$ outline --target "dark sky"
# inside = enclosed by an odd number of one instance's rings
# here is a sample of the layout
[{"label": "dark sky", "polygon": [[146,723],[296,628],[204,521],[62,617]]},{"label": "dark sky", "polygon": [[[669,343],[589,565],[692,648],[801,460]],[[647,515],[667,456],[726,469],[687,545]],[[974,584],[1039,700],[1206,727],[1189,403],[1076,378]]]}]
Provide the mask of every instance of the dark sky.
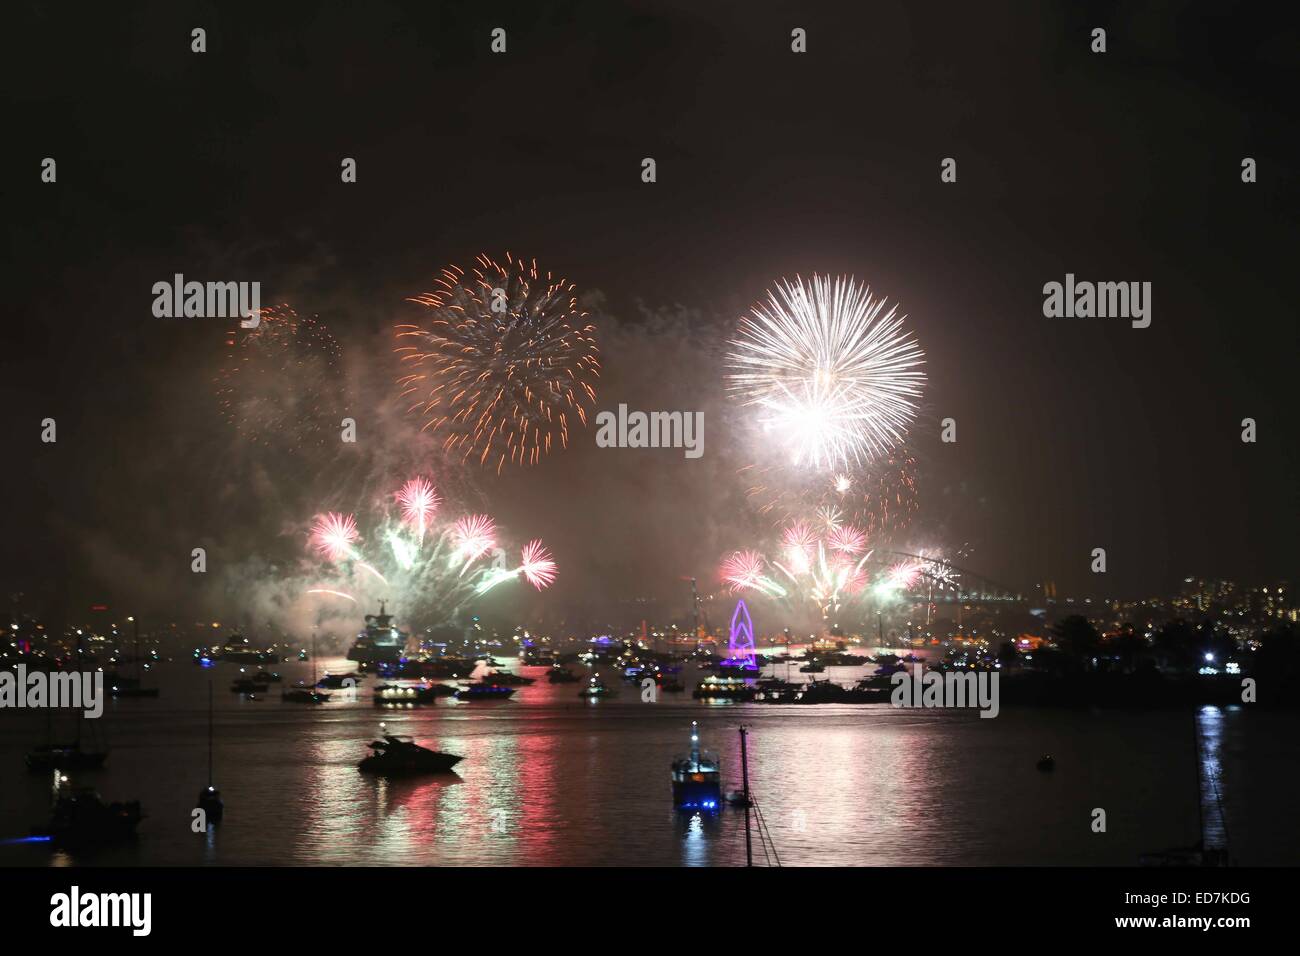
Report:
[{"label": "dark sky", "polygon": [[[596,450],[592,431],[526,474],[438,474],[490,509],[520,538],[543,536],[563,570],[549,596],[510,595],[524,615],[655,596],[684,611],[681,574],[711,579],[719,556],[763,532],[734,474],[746,455],[723,391],[720,349],[737,316],[782,275],[849,272],[900,304],[927,355],[928,387],[911,443],[920,464],[917,540],[973,548],[967,567],[1020,590],[1053,579],[1064,594],[1139,596],[1171,589],[1186,573],[1265,581],[1296,577],[1297,483],[1295,250],[1297,34],[1266,5],[1221,3],[973,4],[338,4],[318,11],[291,5],[169,2],[115,6],[11,5],[5,13],[4,235],[8,305],[2,341],[6,589],[60,601],[241,614],[231,569],[300,552],[302,525],[318,507],[346,507],[417,465],[440,468],[429,444],[403,429],[392,407],[391,327],[445,265],[507,250],[533,256],[592,296],[606,371],[596,408],[704,409],[707,452],[696,462],[669,451]],[[178,271],[197,279],[259,279],[266,297],[319,317],[340,341],[362,448],[308,454],[241,446],[212,399],[225,323],[154,318],[150,286]],[[1069,271],[1084,279],[1153,283],[1153,325],[1140,331],[1117,319],[1045,319],[1041,288]],[[189,572],[190,547],[207,546],[213,570],[202,582]],[[1108,549],[1106,578],[1088,572],[1091,548]],[[343,156],[358,159],[358,184],[339,183]],[[1092,27],[1108,29],[1108,53],[1088,52]],[[938,442],[941,418],[958,420],[957,444]],[[1259,183],[1240,182],[1241,157],[1258,160]],[[189,52],[192,27],[208,29],[208,53]],[[489,53],[489,31],[508,30],[508,53]],[[940,183],[939,161],[958,159],[958,183]],[[40,443],[41,418],[57,419],[58,444]],[[794,26],[808,30],[809,53],[789,52]],[[58,183],[39,182],[44,156],[57,158]],[[658,160],[658,183],[640,182],[642,157]],[[1240,442],[1240,420],[1258,420],[1258,443]]]}]

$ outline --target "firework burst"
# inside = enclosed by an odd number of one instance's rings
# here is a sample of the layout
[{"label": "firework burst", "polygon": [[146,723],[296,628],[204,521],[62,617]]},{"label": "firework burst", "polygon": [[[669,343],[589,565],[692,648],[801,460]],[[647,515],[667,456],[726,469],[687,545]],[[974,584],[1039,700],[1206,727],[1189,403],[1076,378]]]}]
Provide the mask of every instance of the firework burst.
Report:
[{"label": "firework burst", "polygon": [[451,535],[455,545],[453,561],[462,561],[465,568],[495,546],[496,528],[494,520],[489,515],[475,514],[459,518],[452,527]]},{"label": "firework burst", "polygon": [[520,571],[528,582],[538,590],[542,590],[550,585],[556,577],[557,567],[548,549],[544,547],[540,539],[534,539],[524,547],[521,558],[522,562]]},{"label": "firework burst", "polygon": [[[437,506],[428,507],[434,484],[420,477],[406,482],[399,491],[379,498],[364,542],[354,515],[327,511],[316,518],[309,539],[313,551],[334,566],[328,570],[333,580],[322,580],[313,572],[314,584],[304,592],[319,598],[344,598],[357,604],[398,596],[410,619],[423,612],[449,623],[472,598],[512,579],[521,578],[540,591],[550,586],[558,576],[557,562],[539,539],[530,540],[522,549],[520,567],[508,568],[505,551],[498,545],[499,530],[493,517],[485,514],[468,514],[449,522],[437,522]],[[425,522],[422,529],[418,520],[422,514]]]},{"label": "firework burst", "polygon": [[887,303],[850,278],[813,276],[810,282],[783,280],[741,320],[728,357],[730,388],[744,406],[757,407],[759,422],[793,464],[823,471],[858,467],[886,454],[903,442],[924,383],[923,354],[906,330],[895,306],[884,312]]},{"label": "firework burst", "polygon": [[427,527],[441,502],[432,483],[423,477],[417,477],[407,481],[397,493],[396,497],[401,507],[403,518],[409,525],[417,530],[419,538],[423,539]]},{"label": "firework burst", "polygon": [[360,538],[354,515],[329,512],[318,517],[311,531],[311,538],[316,551],[329,560],[337,563],[355,556],[356,552],[352,545]]},{"label": "firework burst", "polygon": [[444,270],[435,291],[409,299],[427,309],[423,323],[397,326],[398,354],[410,371],[399,379],[400,394],[411,402],[408,410],[425,418],[423,428],[441,437],[444,448],[501,471],[505,464],[533,465],[556,446],[567,447],[571,424],[585,425],[595,398],[594,383],[599,373],[598,351],[586,313],[579,310],[573,284],[507,253],[504,264],[481,254],[468,272],[452,266]]},{"label": "firework burst", "polygon": [[315,318],[300,316],[290,307],[284,304],[261,309],[259,325],[248,330],[240,326],[227,333],[221,367],[215,381],[215,394],[223,415],[244,439],[263,445],[289,449],[322,445],[347,405],[338,366],[342,352],[335,338]]}]

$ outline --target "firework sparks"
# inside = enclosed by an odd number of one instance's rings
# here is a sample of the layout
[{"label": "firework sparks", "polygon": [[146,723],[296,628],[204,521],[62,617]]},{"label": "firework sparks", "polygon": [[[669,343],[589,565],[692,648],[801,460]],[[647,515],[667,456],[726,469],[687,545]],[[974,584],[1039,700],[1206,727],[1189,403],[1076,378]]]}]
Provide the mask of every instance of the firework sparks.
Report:
[{"label": "firework sparks", "polygon": [[397,493],[396,497],[401,507],[403,518],[409,525],[417,530],[418,536],[422,541],[426,529],[441,502],[432,483],[423,477],[417,477],[407,481]]},{"label": "firework sparks", "polygon": [[330,424],[338,424],[337,413],[346,407],[344,384],[336,369],[343,351],[324,325],[310,317],[301,316],[284,304],[261,309],[259,325],[251,329],[238,327],[227,334],[221,367],[215,381],[215,393],[223,415],[247,440],[270,447],[298,448],[303,445],[320,445],[325,442]]},{"label": "firework sparks", "polygon": [[360,538],[354,516],[330,512],[318,517],[311,531],[311,535],[316,551],[336,563],[356,556],[353,544]]},{"label": "firework sparks", "polygon": [[466,567],[494,547],[496,540],[496,526],[494,521],[489,515],[476,514],[459,518],[452,527],[451,534],[455,547],[451,563],[459,561]]},{"label": "firework sparks", "polygon": [[504,265],[482,254],[468,273],[454,266],[444,270],[435,291],[410,299],[428,309],[423,324],[397,326],[398,353],[413,370],[398,381],[402,396],[414,401],[408,410],[425,418],[424,428],[442,437],[444,447],[500,470],[507,463],[532,466],[557,445],[567,447],[572,422],[586,426],[588,411],[595,403],[594,383],[599,373],[598,351],[587,315],[579,310],[573,284],[507,253]]},{"label": "firework sparks", "polygon": [[763,302],[742,318],[728,358],[730,387],[744,405],[759,408],[759,422],[787,452],[793,464],[820,470],[860,465],[883,455],[903,442],[924,383],[923,354],[903,326],[895,306],[882,316],[886,304],[852,279],[814,276],[810,282],[782,280]]},{"label": "firework sparks", "polygon": [[720,572],[722,579],[729,584],[731,593],[738,594],[746,590],[758,590],[770,596],[784,596],[786,591],[765,575],[765,559],[757,550],[735,551],[724,559]]},{"label": "firework sparks", "polygon": [[827,545],[833,550],[848,555],[857,555],[866,550],[867,536],[862,530],[850,525],[840,525],[830,531],[827,537]]},{"label": "firework sparks", "polygon": [[540,539],[534,539],[524,546],[521,557],[522,563],[520,571],[528,582],[540,591],[549,586],[557,575],[557,566],[548,549],[544,547]]},{"label": "firework sparks", "polygon": [[346,593],[336,590],[320,588],[306,590],[306,594],[323,594],[346,599],[354,604],[358,603],[354,597]]}]

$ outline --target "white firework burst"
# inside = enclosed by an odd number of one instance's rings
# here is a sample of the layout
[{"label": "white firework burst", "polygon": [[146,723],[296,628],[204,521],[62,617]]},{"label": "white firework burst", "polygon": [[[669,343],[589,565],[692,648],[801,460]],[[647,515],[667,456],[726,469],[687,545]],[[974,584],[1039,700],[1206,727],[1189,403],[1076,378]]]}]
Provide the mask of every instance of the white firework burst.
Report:
[{"label": "white firework burst", "polygon": [[758,407],[760,423],[796,464],[819,469],[839,469],[875,459],[903,443],[924,384],[924,354],[906,329],[895,305],[885,312],[886,300],[873,298],[868,287],[849,277],[813,276],[810,282],[781,280],[741,321],[727,357],[729,386],[743,404]]}]

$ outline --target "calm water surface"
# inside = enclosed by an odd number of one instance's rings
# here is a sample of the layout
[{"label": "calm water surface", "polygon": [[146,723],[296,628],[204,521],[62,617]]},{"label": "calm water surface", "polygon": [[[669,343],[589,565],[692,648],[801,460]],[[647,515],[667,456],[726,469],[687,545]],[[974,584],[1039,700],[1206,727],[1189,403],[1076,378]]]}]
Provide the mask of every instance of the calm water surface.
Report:
[{"label": "calm water surface", "polygon": [[[1191,713],[1006,709],[992,721],[968,713],[901,710],[885,705],[776,706],[699,703],[683,693],[643,705],[636,688],[620,682],[618,698],[588,704],[577,700],[578,684],[548,684],[543,669],[504,665],[540,681],[504,702],[463,704],[445,699],[419,710],[380,710],[370,702],[370,677],[353,703],[335,698],[320,708],[283,703],[274,684],[265,700],[249,701],[227,691],[236,667],[222,664],[208,672],[180,660],[159,667],[160,699],[110,701],[98,728],[112,748],[106,769],[76,778],[111,799],[141,799],[146,815],[135,844],[73,858],[42,845],[0,844],[0,864],[287,865],[732,865],[744,862],[744,813],[731,808],[704,820],[672,812],[668,765],[688,744],[690,720],[699,719],[705,746],[722,754],[726,788],[740,787],[739,723],[750,726],[750,777],[782,863],[813,865],[1134,865],[1141,852],[1195,843],[1199,830]],[[1207,707],[1197,717],[1219,780],[1231,853],[1238,864],[1295,865],[1300,832],[1295,813],[1297,715]],[[20,837],[48,813],[49,780],[22,767],[25,749],[46,739],[43,713],[0,712],[0,839]],[[365,777],[355,769],[385,719],[390,731],[465,757],[454,776],[395,782]],[[206,776],[207,684],[215,681],[216,781],[226,801],[226,819],[203,835],[190,831],[190,811]],[[310,665],[279,665],[287,683],[310,674]],[[1057,757],[1055,773],[1038,773],[1035,758],[1048,751]],[[1107,810],[1107,833],[1089,829],[1094,807]],[[825,676],[847,682],[861,670],[833,667]],[[341,672],[351,666],[334,659],[321,664]],[[59,737],[70,736],[71,720],[63,715]]]}]

